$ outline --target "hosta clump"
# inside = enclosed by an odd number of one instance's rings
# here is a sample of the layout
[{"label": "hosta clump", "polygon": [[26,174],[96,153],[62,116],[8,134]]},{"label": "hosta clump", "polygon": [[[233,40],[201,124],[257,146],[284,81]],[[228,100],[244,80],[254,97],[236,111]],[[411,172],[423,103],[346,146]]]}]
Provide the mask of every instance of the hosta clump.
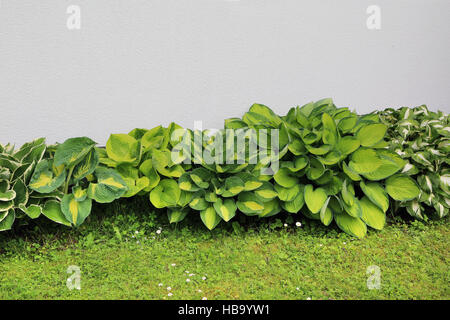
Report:
[{"label": "hosta clump", "polygon": [[92,200],[99,203],[109,203],[121,197],[128,189],[122,178],[115,170],[99,166],[99,156],[94,141],[86,137],[69,138],[64,143],[48,148],[46,158],[38,163],[30,180],[29,187],[34,191],[34,195],[44,200],[43,214],[54,221],[68,226],[72,225],[77,226],[83,223],[91,211]]},{"label": "hosta clump", "polygon": [[[168,213],[169,221],[173,223],[181,221],[191,211],[199,212],[201,219],[208,229],[213,229],[222,221],[229,222],[239,211],[247,215],[265,217],[277,214],[281,209],[273,185],[266,181],[272,177],[261,174],[261,169],[267,167],[268,152],[259,148],[250,148],[251,143],[257,144],[257,138],[250,133],[239,132],[220,130],[213,134],[207,131],[197,131],[185,130],[189,146],[182,148],[177,144],[175,149],[188,150],[190,160],[194,162],[194,168],[184,173],[179,179],[177,185],[167,182],[168,188],[157,187],[151,192],[150,197],[154,205],[169,208]],[[243,143],[239,146],[246,152],[238,152],[239,140]],[[258,161],[258,159],[266,159],[266,161]],[[254,149],[255,153],[249,152]]]},{"label": "hosta clump", "polygon": [[45,139],[41,138],[25,144],[19,149],[15,151],[14,146],[8,145],[4,146],[0,145],[0,231],[10,230],[16,219],[21,219],[21,222],[26,223],[26,218],[34,219],[40,216],[43,211],[42,202],[39,195],[28,188],[29,182],[35,167],[41,163],[46,150]]},{"label": "hosta clump", "polygon": [[[415,108],[408,108],[404,107],[396,110],[390,108],[380,112],[381,119],[388,125],[389,148],[398,154],[407,162],[402,172],[416,180],[420,188],[420,197],[413,199],[401,199],[395,198],[397,207],[405,208],[410,215],[416,218],[423,219],[428,215],[436,217],[443,217],[448,215],[450,206],[450,122],[448,114],[430,111],[423,105]],[[398,187],[402,187],[399,182]]]},{"label": "hosta clump", "polygon": [[[280,168],[274,175],[274,187],[283,209],[291,213],[301,213],[309,218],[321,220],[323,224],[328,225],[334,220],[342,230],[358,237],[363,237],[366,232],[366,225],[378,229],[384,228],[385,214],[389,206],[389,195],[403,199],[412,199],[418,196],[418,190],[413,180],[405,175],[393,176],[402,169],[405,163],[397,154],[386,149],[388,144],[384,139],[387,126],[381,122],[376,114],[360,116],[346,108],[337,108],[329,98],[324,100],[291,109],[286,116],[280,117],[276,115],[267,107],[260,105],[253,105],[242,120],[233,119],[227,120],[226,125],[246,125],[253,128],[275,127],[280,129],[280,145],[282,149],[285,142],[288,149],[280,152]],[[402,190],[391,187],[400,183],[405,186]],[[391,180],[383,181],[392,176]]]}]

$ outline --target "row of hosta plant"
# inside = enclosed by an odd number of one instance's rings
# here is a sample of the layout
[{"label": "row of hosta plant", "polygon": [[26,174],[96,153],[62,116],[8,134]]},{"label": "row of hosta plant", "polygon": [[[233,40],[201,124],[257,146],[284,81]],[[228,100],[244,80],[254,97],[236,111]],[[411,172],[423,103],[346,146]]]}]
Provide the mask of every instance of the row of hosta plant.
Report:
[{"label": "row of hosta plant", "polygon": [[[185,130],[173,122],[166,128],[159,126],[152,129],[135,129],[127,134],[111,134],[104,149],[97,147],[95,142],[85,137],[69,139],[61,144],[46,146],[44,139],[38,139],[15,150],[13,146],[0,146],[0,230],[4,231],[42,216],[61,224],[74,227],[82,224],[90,213],[93,203],[108,203],[120,198],[138,196],[148,197],[150,206],[167,213],[170,223],[180,222],[188,215],[199,215],[208,230],[229,221],[239,214],[264,218],[285,212],[318,220],[327,226],[334,222],[343,231],[360,238],[366,234],[367,226],[379,230],[385,226],[387,211],[394,213],[405,208],[415,218],[426,219],[428,215],[442,217],[448,214],[450,205],[449,194],[450,184],[449,153],[450,125],[448,115],[429,111],[426,107],[391,109],[360,116],[346,108],[337,108],[329,98],[293,108],[284,116],[277,115],[265,105],[256,104],[241,118],[227,119],[223,130],[217,132]],[[277,128],[278,137],[274,142],[264,134]],[[245,145],[236,144],[239,134],[243,134]],[[278,163],[279,170],[273,168],[274,161]],[[276,142],[278,149],[270,148]]]}]

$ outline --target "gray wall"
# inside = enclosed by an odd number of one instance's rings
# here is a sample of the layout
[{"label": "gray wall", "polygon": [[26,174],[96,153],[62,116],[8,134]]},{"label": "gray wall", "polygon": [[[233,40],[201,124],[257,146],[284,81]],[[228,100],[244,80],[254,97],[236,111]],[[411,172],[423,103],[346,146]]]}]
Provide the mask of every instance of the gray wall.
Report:
[{"label": "gray wall", "polygon": [[[342,0],[338,1],[258,0],[229,1],[225,0],[70,0],[0,0],[0,141],[20,143],[45,135],[49,142],[62,141],[68,137],[86,135],[103,144],[110,133],[127,132],[135,127],[150,127],[175,121],[186,127],[192,127],[195,120],[202,120],[205,127],[221,128],[224,118],[241,116],[253,102],[264,103],[283,115],[289,107],[325,97],[333,97],[337,105],[350,107],[362,113],[388,106],[396,107],[426,104],[434,110],[450,111],[450,44],[450,1],[446,0]],[[367,7],[373,3],[381,7],[381,30],[370,30],[366,27]],[[73,4],[81,7],[81,30],[70,30],[66,27],[67,7]]]}]

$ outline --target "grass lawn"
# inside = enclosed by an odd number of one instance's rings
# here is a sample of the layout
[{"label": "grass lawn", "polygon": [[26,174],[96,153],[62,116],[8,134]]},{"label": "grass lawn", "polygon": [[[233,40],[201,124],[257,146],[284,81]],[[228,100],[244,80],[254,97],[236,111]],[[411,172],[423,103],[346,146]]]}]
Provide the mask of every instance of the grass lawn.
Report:
[{"label": "grass lawn", "polygon": [[[133,208],[131,213],[124,214],[126,204],[100,207],[80,228],[73,230],[62,226],[55,227],[40,218],[37,223],[18,230],[0,235],[0,299],[203,299],[321,299],[450,299],[449,253],[448,246],[450,231],[448,220],[423,224],[419,222],[392,222],[382,231],[370,231],[365,239],[357,240],[333,228],[322,227],[320,223],[299,217],[295,220],[283,214],[263,221],[248,219],[240,223],[221,225],[211,232],[202,226],[197,216],[175,226],[167,225],[165,216],[160,214],[140,213],[140,208]],[[77,265],[81,271],[81,290],[69,290],[66,285],[67,267]],[[381,269],[381,288],[368,290],[366,268],[375,265]],[[294,226],[297,221],[302,223],[301,227]],[[162,228],[161,234],[157,233],[158,228]]]}]

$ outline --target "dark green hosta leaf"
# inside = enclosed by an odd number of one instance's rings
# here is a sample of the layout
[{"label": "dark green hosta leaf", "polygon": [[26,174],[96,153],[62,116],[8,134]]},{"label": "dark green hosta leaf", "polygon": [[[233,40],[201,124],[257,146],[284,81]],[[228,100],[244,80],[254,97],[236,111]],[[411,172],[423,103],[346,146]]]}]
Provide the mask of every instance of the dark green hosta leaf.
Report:
[{"label": "dark green hosta leaf", "polygon": [[226,178],[224,191],[220,194],[224,197],[232,197],[238,194],[244,190],[245,186],[245,184],[243,180],[237,176],[233,176]]},{"label": "dark green hosta leaf", "polygon": [[31,189],[41,193],[49,193],[55,190],[61,186],[64,182],[66,178],[66,172],[62,166],[56,167],[52,165],[52,161],[48,160],[41,160],[36,167],[34,172],[31,178],[29,186]]},{"label": "dark green hosta leaf", "polygon": [[126,193],[128,189],[126,184],[122,177],[115,170],[107,168],[99,167],[95,171],[95,175],[97,178],[97,183],[90,183],[88,189],[88,197],[94,200],[99,203],[109,203],[121,197]]},{"label": "dark green hosta leaf", "polygon": [[411,200],[416,198],[420,195],[420,190],[417,185],[415,181],[406,175],[400,174],[396,174],[386,180],[386,191],[394,200],[401,201]]},{"label": "dark green hosta leaf", "polygon": [[32,219],[36,219],[37,218],[41,215],[42,211],[42,207],[38,205],[34,204],[32,204],[27,207],[26,205],[20,204],[18,207],[21,211],[25,213],[26,215]]},{"label": "dark green hosta leaf", "polygon": [[167,212],[169,223],[177,223],[182,221],[186,217],[189,212],[189,208],[182,208],[184,209],[178,208],[169,208]]},{"label": "dark green hosta leaf", "polygon": [[72,167],[78,164],[94,147],[96,143],[92,140],[86,137],[69,138],[62,144],[57,147],[54,158],[54,165],[57,167],[63,165],[67,167]]},{"label": "dark green hosta leaf", "polygon": [[14,192],[15,190],[16,195],[14,201],[14,203],[15,207],[19,207],[19,205],[26,205],[28,201],[29,196],[28,189],[23,181],[19,179],[15,183],[13,187]]},{"label": "dark green hosta leaf", "polygon": [[90,213],[92,205],[92,200],[88,198],[82,201],[77,201],[73,194],[66,194],[63,198],[61,204],[61,210],[67,220],[68,221],[75,226],[81,225]]},{"label": "dark green hosta leaf", "polygon": [[13,190],[8,190],[4,192],[1,192],[0,195],[0,201],[2,202],[6,202],[13,201],[16,197],[16,192]]},{"label": "dark green hosta leaf", "polygon": [[[15,218],[15,211],[12,209],[11,209],[7,211],[7,213],[0,222],[0,231],[6,231],[11,229],[13,224],[14,224]],[[1,217],[1,213],[0,211],[0,215]]]},{"label": "dark green hosta leaf", "polygon": [[93,148],[88,153],[74,168],[72,175],[73,178],[75,182],[77,182],[84,178],[93,173],[98,165],[99,161],[99,157],[97,151]]}]

